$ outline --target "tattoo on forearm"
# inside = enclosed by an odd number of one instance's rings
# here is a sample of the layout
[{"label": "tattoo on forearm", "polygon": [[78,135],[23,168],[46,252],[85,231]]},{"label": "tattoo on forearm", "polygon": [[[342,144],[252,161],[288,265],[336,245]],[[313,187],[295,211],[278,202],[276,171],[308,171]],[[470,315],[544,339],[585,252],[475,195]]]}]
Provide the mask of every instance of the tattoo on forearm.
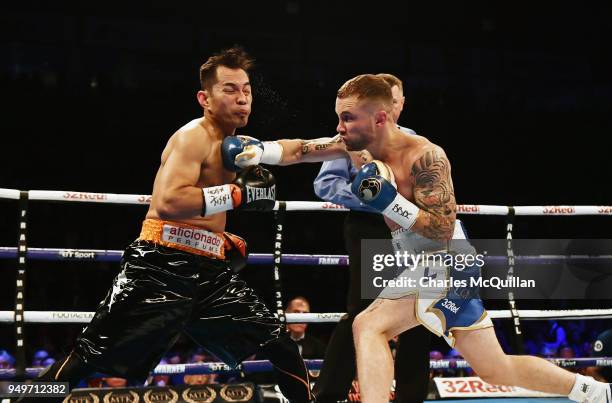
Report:
[{"label": "tattoo on forearm", "polygon": [[414,180],[414,196],[416,204],[427,213],[424,217],[427,221],[422,234],[430,239],[447,239],[452,235],[456,202],[451,177],[449,160],[440,150],[432,150],[427,152],[413,164],[412,173]]},{"label": "tattoo on forearm", "polygon": [[302,155],[308,154],[314,151],[322,151],[327,149],[333,145],[340,142],[340,138],[333,137],[335,138],[327,139],[301,140]]}]

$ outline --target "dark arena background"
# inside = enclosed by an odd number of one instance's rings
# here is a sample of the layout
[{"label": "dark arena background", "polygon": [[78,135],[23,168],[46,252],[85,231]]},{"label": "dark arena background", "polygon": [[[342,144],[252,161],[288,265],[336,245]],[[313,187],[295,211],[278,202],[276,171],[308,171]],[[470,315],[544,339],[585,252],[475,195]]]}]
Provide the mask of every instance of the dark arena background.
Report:
[{"label": "dark arena background", "polygon": [[[8,189],[150,194],[163,146],[176,129],[203,113],[196,100],[199,67],[213,52],[238,44],[257,60],[252,79],[254,98],[249,124],[237,132],[263,139],[332,137],[338,121],[333,108],[338,87],[356,74],[389,72],[403,80],[406,103],[399,122],[443,147],[448,154],[458,203],[488,205],[612,205],[610,141],[612,130],[612,8],[603,2],[323,2],[302,0],[239,2],[65,2],[25,1],[2,4],[0,16],[0,87],[2,96],[0,186]],[[138,236],[145,206],[29,201],[28,247],[122,249]],[[94,311],[119,270],[119,263],[28,261],[25,310]],[[310,300],[312,312],[345,312],[348,277],[346,266],[282,266],[283,300],[300,294]],[[342,227],[345,212],[297,212],[288,214],[282,240],[284,253],[345,254]],[[611,216],[565,216],[561,217],[515,217],[514,238],[611,239]],[[42,347],[58,358],[70,350],[82,324],[27,324],[26,329],[26,358]],[[274,245],[273,213],[229,213],[228,230],[246,238],[251,252],[272,253]],[[278,180],[278,200],[317,201],[312,184],[321,164],[270,168]],[[505,238],[506,216],[462,215],[471,238]],[[18,201],[0,199],[0,246],[17,246],[19,225]],[[14,311],[17,260],[4,258],[0,262],[0,311]],[[611,300],[518,301],[520,309],[612,308]],[[272,265],[247,267],[242,273],[253,287],[274,306]],[[612,327],[610,318],[582,323],[581,341],[588,342],[601,330]],[[1,323],[0,348],[14,355],[16,343],[12,323]],[[334,326],[330,324],[310,324],[307,331],[326,342]],[[526,340],[548,330],[549,322],[525,324]],[[503,321],[495,321],[502,338],[512,339],[512,327]],[[612,270],[607,265],[600,286],[612,290]],[[506,301],[486,301],[488,309],[507,309]],[[174,348],[183,353],[194,347],[182,338]],[[431,349],[449,351],[443,340],[435,338]]]}]

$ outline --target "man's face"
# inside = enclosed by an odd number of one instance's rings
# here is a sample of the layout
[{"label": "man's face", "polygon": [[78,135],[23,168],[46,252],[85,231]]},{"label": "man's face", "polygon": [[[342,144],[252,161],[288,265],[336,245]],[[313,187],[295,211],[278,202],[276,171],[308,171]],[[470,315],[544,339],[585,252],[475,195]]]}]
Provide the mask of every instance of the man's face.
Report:
[{"label": "man's face", "polygon": [[344,98],[337,98],[335,110],[339,120],[337,131],[341,136],[342,141],[345,143],[348,151],[357,151],[366,149],[369,144],[374,140],[375,134],[375,118],[373,105],[367,102],[358,100],[355,96]]},{"label": "man's face", "polygon": [[397,122],[403,109],[405,97],[404,97],[402,92],[398,86],[394,85],[391,89],[392,93],[393,103],[392,117],[394,122]]},{"label": "man's face", "polygon": [[575,357],[575,355],[573,349],[570,347],[563,347],[560,351],[560,357],[563,358],[570,359]]},{"label": "man's face", "polygon": [[[288,313],[310,313],[309,305],[304,301],[300,299],[296,299],[291,302],[286,311]],[[299,335],[305,333],[308,324],[290,324],[286,326],[290,332]]]},{"label": "man's face", "polygon": [[223,66],[219,66],[216,71],[217,77],[217,82],[213,85],[211,90],[207,90],[209,105],[206,112],[218,121],[234,127],[243,127],[248,123],[248,119],[251,111],[252,98],[251,87],[247,73],[241,69],[230,69]]}]

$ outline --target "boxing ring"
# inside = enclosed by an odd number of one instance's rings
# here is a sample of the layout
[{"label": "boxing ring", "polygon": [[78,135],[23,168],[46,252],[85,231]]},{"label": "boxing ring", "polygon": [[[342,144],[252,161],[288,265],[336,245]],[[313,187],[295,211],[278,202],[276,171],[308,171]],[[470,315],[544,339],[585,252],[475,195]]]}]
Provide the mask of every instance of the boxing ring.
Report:
[{"label": "boxing ring", "polygon": [[[0,246],[0,259],[11,259],[17,262],[16,291],[14,311],[0,311],[0,323],[4,326],[13,325],[16,339],[15,351],[16,361],[15,369],[0,369],[0,379],[21,379],[34,377],[42,368],[27,368],[25,355],[26,339],[24,329],[25,323],[88,323],[93,316],[93,312],[60,311],[25,311],[25,295],[27,262],[32,261],[65,261],[120,262],[123,250],[75,249],[30,247],[28,243],[28,205],[30,201],[53,202],[148,205],[152,196],[146,195],[33,190],[27,191],[0,188],[0,199],[18,200],[18,246]],[[251,253],[247,262],[252,265],[271,265],[273,269],[276,314],[286,323],[336,323],[345,313],[337,312],[297,314],[283,312],[281,280],[281,265],[348,266],[348,255],[308,254],[283,254],[282,245],[284,219],[285,215],[294,211],[305,211],[344,212],[349,210],[341,206],[325,202],[277,201],[275,208],[275,247],[273,253]],[[612,255],[537,255],[525,256],[515,255],[511,247],[513,232],[513,220],[515,216],[575,216],[579,215],[612,216],[612,206],[507,206],[485,205],[457,205],[457,214],[506,216],[506,237],[509,246],[506,256],[486,256],[486,263],[492,265],[505,265],[511,276],[517,263],[546,264],[564,262],[612,262]],[[612,309],[542,310],[519,310],[510,295],[509,309],[488,311],[492,319],[511,319],[516,334],[520,334],[521,320],[564,319],[612,319]],[[152,375],[198,374],[271,371],[272,365],[267,361],[245,361],[236,369],[221,363],[210,363],[158,365]],[[553,358],[549,360],[560,366],[568,368],[582,368],[591,366],[612,367],[612,358],[607,357],[565,359]],[[432,369],[447,369],[470,368],[466,361],[459,359],[431,360],[430,365]],[[306,360],[310,369],[320,369],[322,360]],[[567,402],[567,399],[549,398],[551,402]],[[503,400],[508,403],[513,400]]]}]

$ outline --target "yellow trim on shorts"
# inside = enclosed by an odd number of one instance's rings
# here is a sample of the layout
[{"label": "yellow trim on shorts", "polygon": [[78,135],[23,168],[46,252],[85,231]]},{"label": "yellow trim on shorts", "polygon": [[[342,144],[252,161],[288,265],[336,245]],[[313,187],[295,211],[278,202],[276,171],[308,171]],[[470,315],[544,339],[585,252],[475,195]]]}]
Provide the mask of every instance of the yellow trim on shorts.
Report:
[{"label": "yellow trim on shorts", "polygon": [[448,330],[449,333],[452,333],[453,330],[476,330],[483,329],[495,326],[491,323],[492,324],[484,324],[480,323],[485,320],[488,315],[488,313],[486,309],[484,309],[482,314],[480,318],[473,324],[469,326],[465,327],[453,327]]}]

